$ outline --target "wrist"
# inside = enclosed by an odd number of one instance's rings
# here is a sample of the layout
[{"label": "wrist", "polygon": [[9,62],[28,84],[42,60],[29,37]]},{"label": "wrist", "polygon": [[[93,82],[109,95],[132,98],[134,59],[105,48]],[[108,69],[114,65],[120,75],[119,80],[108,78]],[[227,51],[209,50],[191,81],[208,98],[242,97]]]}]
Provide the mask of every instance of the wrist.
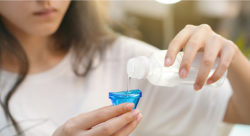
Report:
[{"label": "wrist", "polygon": [[229,69],[233,69],[232,68],[239,65],[238,62],[239,64],[239,59],[242,55],[241,51],[240,50],[237,45],[234,44],[234,48],[235,52],[234,50],[234,55],[232,59],[231,63],[229,67]]}]

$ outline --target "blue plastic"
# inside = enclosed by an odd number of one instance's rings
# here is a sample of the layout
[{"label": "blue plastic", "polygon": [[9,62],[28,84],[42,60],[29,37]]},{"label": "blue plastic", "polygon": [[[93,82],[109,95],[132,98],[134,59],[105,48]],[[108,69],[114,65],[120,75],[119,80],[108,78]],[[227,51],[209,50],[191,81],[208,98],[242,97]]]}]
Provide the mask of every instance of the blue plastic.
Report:
[{"label": "blue plastic", "polygon": [[134,103],[135,107],[132,109],[136,109],[138,103],[142,95],[142,92],[141,91],[137,89],[137,90],[122,91],[120,92],[109,92],[109,97],[111,100],[113,105],[116,105],[124,103]]}]

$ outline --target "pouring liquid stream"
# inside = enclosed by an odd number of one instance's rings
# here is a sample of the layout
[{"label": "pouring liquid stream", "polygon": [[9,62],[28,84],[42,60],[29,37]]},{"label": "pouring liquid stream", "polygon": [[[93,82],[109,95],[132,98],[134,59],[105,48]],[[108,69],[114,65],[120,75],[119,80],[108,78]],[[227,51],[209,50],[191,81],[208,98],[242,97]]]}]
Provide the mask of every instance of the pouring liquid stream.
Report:
[{"label": "pouring liquid stream", "polygon": [[128,97],[130,87],[131,83],[131,77],[128,76],[127,86],[127,90],[126,95]]}]

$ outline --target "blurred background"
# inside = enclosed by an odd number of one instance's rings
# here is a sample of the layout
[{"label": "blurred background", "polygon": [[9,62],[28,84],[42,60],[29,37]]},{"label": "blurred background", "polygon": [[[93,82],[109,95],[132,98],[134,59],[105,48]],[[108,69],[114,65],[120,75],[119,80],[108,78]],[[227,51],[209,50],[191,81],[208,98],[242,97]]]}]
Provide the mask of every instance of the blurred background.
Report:
[{"label": "blurred background", "polygon": [[208,24],[212,27],[214,31],[229,39],[230,39],[236,43],[247,57],[250,58],[250,1],[233,0],[198,0],[194,1],[180,0],[110,0],[105,2],[108,7],[110,14],[111,18],[117,23],[114,27],[115,29],[123,34],[142,40],[155,46],[161,49],[167,49],[169,43],[172,38],[183,28],[188,24],[198,25],[203,24]]},{"label": "blurred background", "polygon": [[[139,39],[157,47],[161,49],[167,49],[169,43],[178,32],[188,24],[198,25],[203,24],[208,24],[212,27],[214,31],[236,43],[244,54],[250,59],[250,1],[233,0],[198,0],[194,1],[178,0],[110,0],[106,1],[102,1],[108,8],[111,19],[115,30],[125,35]],[[218,136],[250,136],[250,126],[244,125],[230,124],[222,123],[218,132]]]}]

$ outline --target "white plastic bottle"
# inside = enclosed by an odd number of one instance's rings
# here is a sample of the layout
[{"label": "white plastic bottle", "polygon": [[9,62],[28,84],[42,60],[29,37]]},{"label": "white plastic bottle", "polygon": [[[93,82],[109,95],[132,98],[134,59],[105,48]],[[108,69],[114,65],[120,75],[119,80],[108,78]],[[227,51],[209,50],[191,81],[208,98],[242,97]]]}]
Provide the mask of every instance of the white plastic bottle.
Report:
[{"label": "white plastic bottle", "polygon": [[[203,53],[197,53],[194,60],[192,64],[189,72],[186,78],[183,79],[179,77],[179,69],[183,55],[183,52],[179,52],[173,65],[169,67],[165,67],[164,65],[164,61],[167,50],[163,50],[162,51],[158,51],[154,53],[150,56],[149,57],[143,56],[136,57],[129,60],[127,64],[127,73],[129,77],[138,79],[142,79],[146,78],[153,84],[159,86],[166,86],[170,87],[173,86],[186,84],[193,85],[196,79],[196,77],[198,73],[201,61],[202,61]],[[214,83],[209,85],[210,86],[218,87],[218,86],[222,85],[226,77],[227,73],[226,71],[225,73],[219,80]],[[217,57],[216,61],[211,70],[208,77],[210,77],[214,72],[217,66],[218,62],[218,58]]]}]

